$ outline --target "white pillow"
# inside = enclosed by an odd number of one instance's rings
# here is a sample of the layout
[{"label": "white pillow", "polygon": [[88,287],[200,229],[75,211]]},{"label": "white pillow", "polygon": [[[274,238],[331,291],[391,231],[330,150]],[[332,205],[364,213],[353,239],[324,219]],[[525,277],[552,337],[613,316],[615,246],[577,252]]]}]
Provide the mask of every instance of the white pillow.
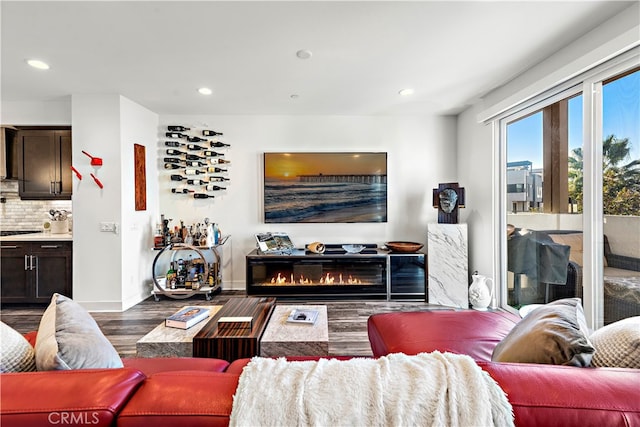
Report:
[{"label": "white pillow", "polygon": [[74,301],[62,295],[55,293],[52,298],[51,302],[42,317],[38,331],[35,348],[37,369],[41,371],[50,370],[64,370],[98,368],[116,368],[124,366],[116,350],[102,333],[96,322],[88,312]]},{"label": "white pillow", "polygon": [[36,369],[34,349],[24,336],[3,322],[0,322],[0,337],[1,349],[0,372],[16,372],[35,371]]},{"label": "white pillow", "polygon": [[604,367],[640,368],[640,316],[636,316],[620,320],[603,327],[594,332],[590,337],[592,343],[596,350],[591,362],[591,366]]}]

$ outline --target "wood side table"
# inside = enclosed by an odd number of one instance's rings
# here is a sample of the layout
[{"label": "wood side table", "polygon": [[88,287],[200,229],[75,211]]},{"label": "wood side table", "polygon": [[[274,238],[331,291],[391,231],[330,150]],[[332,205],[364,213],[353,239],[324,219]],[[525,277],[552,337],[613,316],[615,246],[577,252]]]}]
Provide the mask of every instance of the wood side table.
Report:
[{"label": "wood side table", "polygon": [[[223,359],[230,362],[240,358],[249,358],[258,355],[260,350],[260,340],[275,306],[276,298],[256,298],[248,297],[246,298],[231,298],[199,332],[193,339],[193,356]],[[235,329],[220,331],[218,327],[218,320],[222,317],[252,317],[252,329]]]}]

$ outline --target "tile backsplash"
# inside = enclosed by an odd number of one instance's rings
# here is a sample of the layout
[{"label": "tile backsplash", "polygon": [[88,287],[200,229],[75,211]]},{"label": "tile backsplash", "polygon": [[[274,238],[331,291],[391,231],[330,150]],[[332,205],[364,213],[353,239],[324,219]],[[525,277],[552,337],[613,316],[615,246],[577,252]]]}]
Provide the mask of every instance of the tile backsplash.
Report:
[{"label": "tile backsplash", "polygon": [[[50,209],[65,210],[71,213],[72,207],[72,200],[21,200],[18,191],[18,181],[7,180],[0,182],[0,197],[6,201],[0,204],[0,229],[5,230],[42,230],[44,221],[50,219],[48,212]],[[72,226],[72,217],[70,217],[70,229]]]}]

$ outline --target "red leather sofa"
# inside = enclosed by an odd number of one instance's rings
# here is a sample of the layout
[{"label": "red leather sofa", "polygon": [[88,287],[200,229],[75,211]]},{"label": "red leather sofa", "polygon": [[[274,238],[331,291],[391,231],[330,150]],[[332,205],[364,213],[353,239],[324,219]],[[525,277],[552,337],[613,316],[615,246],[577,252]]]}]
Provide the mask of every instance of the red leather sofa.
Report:
[{"label": "red leather sofa", "polygon": [[518,316],[503,312],[437,310],[428,312],[405,312],[372,315],[368,320],[368,334],[374,356],[379,357],[395,352],[414,354],[438,350],[470,355],[486,371],[491,375],[507,394],[513,408],[516,426],[575,426],[588,427],[619,426],[623,427],[640,426],[640,370],[619,368],[588,368],[535,364],[491,362],[491,356],[494,348],[520,320]]},{"label": "red leather sofa", "polygon": [[[133,427],[138,426],[228,426],[235,391],[243,368],[250,360],[244,359],[228,362],[216,359],[166,358],[162,359],[123,359],[125,368],[4,374],[0,375],[0,422],[2,426],[81,425]],[[390,313],[371,316],[368,324],[370,340],[375,357],[397,351],[413,354],[435,350],[468,354],[502,386],[514,409],[516,426],[611,426],[640,427],[640,369],[582,368],[546,365],[495,363],[489,361],[493,348],[519,319],[506,313],[442,310],[433,312]],[[265,393],[270,385],[265,384]]]}]

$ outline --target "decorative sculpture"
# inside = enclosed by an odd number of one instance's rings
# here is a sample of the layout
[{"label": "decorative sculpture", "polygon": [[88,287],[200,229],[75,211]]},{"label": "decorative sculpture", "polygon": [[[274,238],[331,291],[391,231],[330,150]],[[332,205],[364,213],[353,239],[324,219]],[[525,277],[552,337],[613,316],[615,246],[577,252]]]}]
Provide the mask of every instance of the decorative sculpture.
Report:
[{"label": "decorative sculpture", "polygon": [[463,187],[459,187],[458,183],[440,183],[437,189],[433,189],[433,207],[438,209],[438,223],[453,224],[458,224],[458,208],[465,208],[465,190]]}]

